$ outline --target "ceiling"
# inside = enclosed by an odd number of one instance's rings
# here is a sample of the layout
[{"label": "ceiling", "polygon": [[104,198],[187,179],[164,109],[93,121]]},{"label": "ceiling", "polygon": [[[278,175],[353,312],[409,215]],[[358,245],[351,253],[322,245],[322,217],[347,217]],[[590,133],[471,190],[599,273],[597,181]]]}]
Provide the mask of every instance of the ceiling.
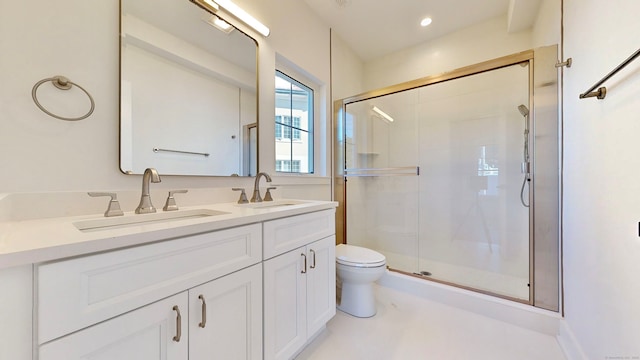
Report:
[{"label": "ceiling", "polygon": [[[530,27],[537,14],[539,0],[398,0],[394,1],[372,0],[304,0],[360,57],[365,62],[430,40],[501,15],[509,14],[509,24],[505,23],[505,30],[516,31]],[[421,27],[419,23],[425,17],[432,17],[433,23],[426,27]],[[512,19],[519,24],[511,24]]]}]

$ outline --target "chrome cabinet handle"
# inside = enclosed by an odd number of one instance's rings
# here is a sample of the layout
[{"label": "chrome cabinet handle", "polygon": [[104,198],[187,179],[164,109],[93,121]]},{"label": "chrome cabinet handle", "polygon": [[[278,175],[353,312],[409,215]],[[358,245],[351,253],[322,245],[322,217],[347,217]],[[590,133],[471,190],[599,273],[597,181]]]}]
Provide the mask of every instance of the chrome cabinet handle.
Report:
[{"label": "chrome cabinet handle", "polygon": [[306,254],[302,253],[301,254],[301,255],[304,259],[304,267],[301,271],[301,273],[305,274],[307,271],[307,258]]},{"label": "chrome cabinet handle", "polygon": [[198,327],[205,328],[206,324],[206,302],[204,297],[202,294],[197,297],[201,300],[202,300],[202,321],[197,325],[200,326]]},{"label": "chrome cabinet handle", "polygon": [[176,304],[173,308],[173,310],[177,312],[176,325],[176,334],[173,338],[173,341],[178,342],[180,341],[181,335],[181,316],[180,311],[177,305]]},{"label": "chrome cabinet handle", "polygon": [[316,254],[314,250],[312,249],[310,249],[310,251],[312,254],[313,265],[310,266],[311,269],[314,269],[316,266]]}]

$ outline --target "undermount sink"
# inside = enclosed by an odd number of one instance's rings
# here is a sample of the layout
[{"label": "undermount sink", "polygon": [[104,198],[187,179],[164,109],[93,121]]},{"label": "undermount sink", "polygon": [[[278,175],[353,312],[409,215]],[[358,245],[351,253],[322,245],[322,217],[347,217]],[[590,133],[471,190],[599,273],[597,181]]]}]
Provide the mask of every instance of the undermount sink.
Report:
[{"label": "undermount sink", "polygon": [[229,214],[228,212],[206,209],[195,209],[191,210],[179,210],[179,211],[144,214],[126,215],[124,216],[85,220],[72,223],[77,229],[83,232],[89,232],[118,229],[127,227],[182,220]]},{"label": "undermount sink", "polygon": [[278,200],[274,201],[265,201],[257,203],[240,204],[236,205],[240,207],[256,208],[258,209],[271,208],[287,206],[298,205],[308,203],[308,201],[294,200]]}]

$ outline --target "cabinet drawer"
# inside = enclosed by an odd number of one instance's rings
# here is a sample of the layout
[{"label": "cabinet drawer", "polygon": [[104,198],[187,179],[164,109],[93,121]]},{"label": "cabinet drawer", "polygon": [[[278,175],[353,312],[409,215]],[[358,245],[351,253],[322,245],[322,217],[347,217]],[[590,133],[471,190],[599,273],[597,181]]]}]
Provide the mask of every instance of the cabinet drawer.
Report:
[{"label": "cabinet drawer", "polygon": [[261,224],[247,226],[190,236],[162,242],[41,265],[37,269],[38,344],[41,344],[66,334],[126,312],[237,270],[260,262],[262,251]]},{"label": "cabinet drawer", "polygon": [[265,222],[263,226],[264,236],[264,259],[268,259],[275,256],[289,251],[312,242],[326,237],[335,234],[335,209],[331,209]]}]

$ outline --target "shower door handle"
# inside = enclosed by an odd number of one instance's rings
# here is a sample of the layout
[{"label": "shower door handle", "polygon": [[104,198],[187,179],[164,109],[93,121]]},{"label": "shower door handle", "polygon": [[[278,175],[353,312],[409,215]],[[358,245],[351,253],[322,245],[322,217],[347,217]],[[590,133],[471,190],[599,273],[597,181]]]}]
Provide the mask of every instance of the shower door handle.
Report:
[{"label": "shower door handle", "polygon": [[419,166],[408,166],[406,167],[400,167],[378,168],[344,168],[344,177],[372,177],[395,176],[420,176],[420,170]]}]

